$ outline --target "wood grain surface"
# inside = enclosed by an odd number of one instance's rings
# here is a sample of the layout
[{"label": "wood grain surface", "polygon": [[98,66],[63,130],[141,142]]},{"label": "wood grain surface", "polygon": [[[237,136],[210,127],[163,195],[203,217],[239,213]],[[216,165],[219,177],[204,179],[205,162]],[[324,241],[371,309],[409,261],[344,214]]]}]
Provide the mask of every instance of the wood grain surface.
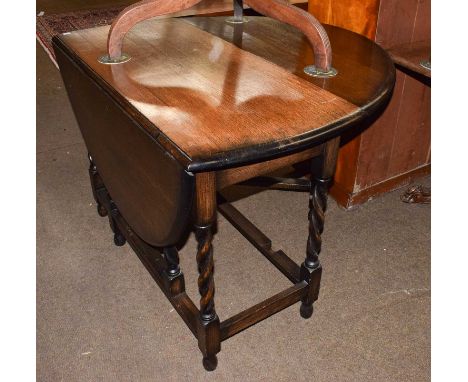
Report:
[{"label": "wood grain surface", "polygon": [[340,75],[329,80],[318,80],[305,75],[302,70],[305,65],[313,62],[310,48],[304,36],[294,28],[268,18],[251,17],[248,23],[239,27],[226,23],[223,17],[149,20],[137,25],[128,33],[125,42],[125,50],[133,57],[129,62],[119,65],[103,65],[96,60],[106,52],[107,27],[79,31],[61,36],[54,42],[64,48],[94,78],[143,121],[144,127],[173,154],[177,150],[187,169],[194,172],[232,167],[238,164],[270,159],[307,148],[362,118],[366,112],[384,102],[390,94],[393,84],[393,66],[385,52],[365,38],[338,28],[326,28],[337,47],[333,57]]},{"label": "wood grain surface", "polygon": [[[431,88],[426,81],[422,82],[420,76],[416,78],[412,72],[397,70],[397,74],[394,94],[388,107],[378,120],[361,135],[361,144],[359,156],[359,166],[353,193],[369,194],[363,190],[369,188],[385,190],[384,186],[378,183],[387,182],[390,191],[393,184],[393,179],[398,178],[403,179],[402,174],[408,174],[406,178],[408,183],[412,179],[410,174],[427,165],[430,160],[431,138],[430,100]],[[376,41],[391,52],[392,48],[398,50],[403,45],[409,44],[418,47],[419,43],[426,46],[430,40],[430,0],[386,0],[381,2],[379,13],[379,21],[376,33]],[[354,200],[359,199],[354,196]]]},{"label": "wood grain surface", "polygon": [[393,65],[387,53],[374,43],[368,39],[355,33],[328,25],[324,25],[333,47],[333,65],[338,71],[338,76],[327,79],[321,79],[312,77],[304,73],[304,66],[315,64],[314,58],[309,44],[304,35],[292,27],[271,19],[263,17],[255,18],[254,22],[233,26],[226,23],[223,17],[194,17],[184,19],[196,26],[268,61],[282,67],[297,76],[362,108],[368,107],[378,98],[392,87],[394,70]]},{"label": "wood grain surface", "polygon": [[175,244],[186,227],[191,208],[195,179],[184,171],[182,165],[168,154],[160,144],[149,136],[148,132],[132,120],[118,104],[111,102],[105,93],[59,49],[55,49],[66,89],[88,150],[110,196],[133,229],[147,243],[160,247]]},{"label": "wood grain surface", "polygon": [[[361,134],[344,134],[344,144],[340,150],[334,184],[331,189],[331,194],[340,204],[346,208],[366,201],[369,197],[395,188],[394,178],[399,178],[398,184],[403,185],[413,179],[412,174],[428,163],[430,156],[430,84],[421,76],[413,78],[413,73],[404,68],[404,72],[397,70],[398,75],[392,100],[384,113]],[[309,10],[323,23],[329,23],[355,31],[375,40],[391,54],[393,59],[402,67],[409,67],[409,61],[417,62],[416,52],[404,52],[404,46],[411,43],[413,48],[423,41],[430,42],[430,0],[309,0]],[[416,64],[412,69],[417,69]]]},{"label": "wood grain surface", "polygon": [[231,185],[236,184],[254,177],[271,173],[277,170],[309,159],[321,153],[321,146],[317,146],[313,148],[306,150],[284,157],[254,164],[223,170],[217,172],[217,187],[219,190]]},{"label": "wood grain surface", "polygon": [[216,154],[241,149],[246,146],[255,146],[279,142],[331,125],[352,115],[360,109],[328,92],[257,56],[244,51],[183,21],[175,19],[141,22],[127,35],[126,50],[133,57],[131,61],[122,65],[102,65],[97,60],[100,54],[104,53],[108,28],[96,28],[72,33],[61,37],[66,45],[79,54],[80,58],[136,109],[149,120],[183,152],[192,159],[206,159]]},{"label": "wood grain surface", "polygon": [[376,28],[379,8],[381,0],[309,0],[309,12],[316,16],[320,22],[344,28],[366,36],[374,40]]}]

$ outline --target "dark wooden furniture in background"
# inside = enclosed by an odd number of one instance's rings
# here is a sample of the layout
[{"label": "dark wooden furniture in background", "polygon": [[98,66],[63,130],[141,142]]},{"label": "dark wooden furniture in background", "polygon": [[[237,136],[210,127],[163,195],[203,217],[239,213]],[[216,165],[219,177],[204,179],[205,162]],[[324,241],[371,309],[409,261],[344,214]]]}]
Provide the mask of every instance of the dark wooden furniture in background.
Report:
[{"label": "dark wooden furniture in background", "polygon": [[[388,54],[372,41],[340,28],[324,26],[333,48],[332,66],[339,72],[335,77],[315,78],[304,73],[304,67],[314,63],[314,53],[304,35],[295,28],[268,18],[250,17],[247,23],[228,23],[226,17],[195,17],[189,18],[150,20],[140,23],[129,31],[122,48],[132,59],[122,64],[105,65],[97,60],[107,53],[108,26],[73,32],[54,38],[54,48],[69,97],[90,155],[90,175],[93,192],[101,216],[108,216],[116,245],[129,243],[196,338],[207,370],[215,370],[221,342],[289,306],[301,300],[300,314],[305,318],[311,317],[314,302],[318,297],[322,269],[319,259],[328,188],[334,172],[341,134],[380,111],[389,100],[395,81],[394,66]],[[256,177],[307,159],[311,159],[312,179],[299,182],[311,192],[308,211],[309,231],[303,263],[299,266],[282,251],[273,249],[271,241],[222,196],[222,190],[230,185]],[[291,281],[292,287],[221,322],[216,312],[214,302],[214,265],[212,243],[217,209],[270,261]],[[200,296],[199,309],[186,294],[177,249],[183,244],[190,229],[195,231],[198,247],[196,260],[199,272],[198,284]]]},{"label": "dark wooden furniture in background", "polygon": [[[430,65],[431,50],[430,47],[430,41],[420,41],[412,43],[408,43],[395,46],[387,50],[397,66],[408,75],[421,82],[421,83],[430,87],[431,70]],[[431,192],[430,188],[420,185],[413,185],[406,190],[401,196],[401,201],[408,203],[416,203],[429,204],[431,201]]]},{"label": "dark wooden furniture in background", "polygon": [[[388,52],[395,63],[400,69],[404,70],[406,69],[407,74],[411,75],[417,79],[420,79],[425,85],[430,85],[429,80],[431,77],[430,61],[431,53],[431,46],[430,41],[419,41],[417,42],[412,42],[393,46],[387,49]],[[430,67],[427,67],[428,63]]]},{"label": "dark wooden furniture in background", "polygon": [[[397,79],[393,97],[388,108],[369,128],[359,135],[353,134],[343,137],[334,182],[330,192],[340,205],[346,208],[362,203],[374,196],[397,188],[409,183],[419,177],[430,173],[430,87],[410,75],[400,67],[397,71]],[[309,0],[309,11],[315,15],[320,22],[342,27],[364,35],[388,49],[396,46],[430,40],[430,0]]]}]

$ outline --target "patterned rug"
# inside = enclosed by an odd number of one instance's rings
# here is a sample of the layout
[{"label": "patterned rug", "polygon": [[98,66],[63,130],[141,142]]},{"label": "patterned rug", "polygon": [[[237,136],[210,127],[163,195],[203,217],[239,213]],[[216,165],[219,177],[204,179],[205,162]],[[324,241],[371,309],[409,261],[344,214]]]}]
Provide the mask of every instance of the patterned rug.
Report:
[{"label": "patterned rug", "polygon": [[36,37],[40,44],[46,51],[53,62],[58,67],[52,46],[52,39],[55,35],[76,30],[111,24],[114,19],[124,7],[116,7],[116,8],[81,11],[66,13],[37,16],[36,21]]},{"label": "patterned rug", "polygon": [[[76,30],[90,28],[99,26],[110,25],[121,10],[125,8],[125,6],[111,8],[80,11],[66,13],[45,15],[41,12],[36,19],[36,38],[48,54],[54,64],[58,67],[52,46],[52,39],[55,35]],[[232,0],[206,0],[190,8],[170,15],[170,17],[177,17],[197,14],[202,15],[223,15],[232,14]],[[303,9],[307,9],[307,2],[304,0],[289,0],[290,4],[295,4]],[[162,18],[169,16],[158,16]]]}]

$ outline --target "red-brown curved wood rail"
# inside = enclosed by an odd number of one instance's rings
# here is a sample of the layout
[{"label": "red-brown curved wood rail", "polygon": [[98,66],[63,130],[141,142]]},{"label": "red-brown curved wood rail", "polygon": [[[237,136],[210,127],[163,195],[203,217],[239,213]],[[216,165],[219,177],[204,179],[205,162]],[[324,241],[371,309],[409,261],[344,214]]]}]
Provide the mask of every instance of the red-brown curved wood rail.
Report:
[{"label": "red-brown curved wood rail", "polygon": [[315,17],[303,10],[297,7],[291,5],[283,0],[245,0],[245,3],[258,12],[262,14],[293,26],[300,30],[305,34],[312,46],[315,58],[315,66],[320,70],[324,72],[330,71],[332,62],[332,52],[330,42],[327,33],[323,27]]},{"label": "red-brown curved wood rail", "polygon": [[[319,23],[317,19],[310,14],[296,7],[291,5],[285,0],[245,0],[245,3],[258,12],[262,14],[293,26],[300,30],[305,34],[312,46],[315,58],[315,65],[318,70],[324,72],[328,72],[331,70],[332,58],[332,53],[329,39],[323,26]],[[108,37],[108,54],[111,60],[121,57],[123,41],[124,37],[129,30],[138,23],[153,17],[169,14],[187,9],[201,2],[203,0],[175,0],[171,1],[157,0],[142,0],[126,8],[120,13],[112,24]]]},{"label": "red-brown curved wood rail", "polygon": [[138,23],[153,17],[169,14],[187,9],[201,2],[203,0],[175,0],[171,1],[163,0],[143,0],[124,8],[114,21],[111,26],[108,37],[108,53],[110,58],[119,58],[122,54],[122,47],[125,34],[134,26]]}]

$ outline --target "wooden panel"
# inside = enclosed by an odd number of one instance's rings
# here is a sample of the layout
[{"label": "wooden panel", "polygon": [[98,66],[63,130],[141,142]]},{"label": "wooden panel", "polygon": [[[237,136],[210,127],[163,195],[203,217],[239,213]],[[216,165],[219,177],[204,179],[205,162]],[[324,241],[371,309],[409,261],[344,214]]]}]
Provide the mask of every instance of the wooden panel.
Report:
[{"label": "wooden panel", "polygon": [[311,149],[303,151],[302,152],[273,160],[236,168],[219,171],[217,174],[217,188],[221,189],[233,184],[235,184],[250,179],[257,176],[267,174],[290,165],[309,159],[320,154],[322,146],[318,146]]},{"label": "wooden panel", "polygon": [[378,29],[376,35],[376,42],[387,48],[403,44],[420,41],[430,41],[431,37],[431,4],[430,0],[386,0],[382,2],[379,15]]},{"label": "wooden panel", "polygon": [[371,39],[374,39],[376,28],[380,0],[309,0],[309,11],[323,23],[338,26],[366,36]]},{"label": "wooden panel", "polygon": [[431,0],[419,0],[417,13],[414,28],[413,34],[411,42],[426,41],[431,41]]},{"label": "wooden panel", "polygon": [[430,41],[416,42],[395,46],[387,50],[395,63],[404,68],[406,68],[425,77],[431,77],[431,71],[432,70],[422,67],[420,62],[430,60],[431,55],[430,48]]},{"label": "wooden panel", "polygon": [[[359,161],[359,165],[355,189],[355,193],[384,181],[409,172],[427,163],[430,150],[430,87],[398,70],[396,87],[389,107],[374,125],[362,134]],[[387,0],[381,2],[381,6],[376,40],[384,46],[389,47],[400,46],[422,38],[427,38],[430,27],[430,1],[422,0]]]},{"label": "wooden panel", "polygon": [[431,88],[415,79],[410,76],[406,76],[405,80],[404,89],[401,100],[399,114],[394,134],[395,134],[394,143],[386,177],[392,177],[416,168],[426,163],[431,140],[430,121],[430,98]]},{"label": "wooden panel", "polygon": [[376,42],[387,48],[406,43],[411,42],[414,30],[415,20],[417,13],[419,0],[386,0],[381,2],[381,5],[379,15],[379,23],[376,35]]},{"label": "wooden panel", "polygon": [[354,193],[358,192],[374,184],[386,179],[393,146],[395,137],[395,127],[397,123],[401,100],[401,96],[404,90],[405,76],[401,71],[397,71],[397,78],[393,96],[389,104],[383,113],[361,136],[361,146],[359,152],[359,166]]},{"label": "wooden panel", "polygon": [[361,145],[359,159],[359,167],[356,180],[355,193],[363,190],[373,185],[412,170],[428,162],[428,157],[430,149],[430,88],[417,80],[397,70],[397,80],[394,95],[388,107],[379,119],[367,130],[361,135]]},{"label": "wooden panel", "polygon": [[[401,72],[397,73],[397,81],[392,100],[384,114],[369,128],[341,149],[335,179],[335,185],[331,191],[332,195],[340,199],[341,204],[347,206],[367,200],[368,194],[367,189],[374,190],[370,193],[386,191],[385,181],[390,188],[393,179],[399,178],[399,183],[405,183],[403,174],[408,174],[429,162],[430,158],[430,88]],[[415,41],[430,40],[430,0],[381,0],[377,28],[375,35],[376,41],[386,47],[390,47]],[[359,32],[353,24],[354,16],[347,19],[346,12],[353,13],[353,6],[346,1],[336,3],[332,0],[327,1],[309,0],[309,10],[316,9],[322,16],[321,20],[347,26]],[[341,17],[340,21],[334,20],[332,16]]]},{"label": "wooden panel", "polygon": [[147,243],[161,247],[175,244],[180,238],[187,224],[190,212],[194,186],[193,176],[188,175],[176,160],[166,153],[161,146],[140,127],[94,82],[79,69],[61,50],[56,48],[56,55],[72,106],[88,150],[112,198],[135,232]]},{"label": "wooden panel", "polygon": [[349,196],[345,199],[347,203],[346,208],[351,208],[356,205],[361,204],[378,195],[406,186],[420,178],[428,175],[431,171],[431,164],[425,164],[405,173],[384,180]]}]

